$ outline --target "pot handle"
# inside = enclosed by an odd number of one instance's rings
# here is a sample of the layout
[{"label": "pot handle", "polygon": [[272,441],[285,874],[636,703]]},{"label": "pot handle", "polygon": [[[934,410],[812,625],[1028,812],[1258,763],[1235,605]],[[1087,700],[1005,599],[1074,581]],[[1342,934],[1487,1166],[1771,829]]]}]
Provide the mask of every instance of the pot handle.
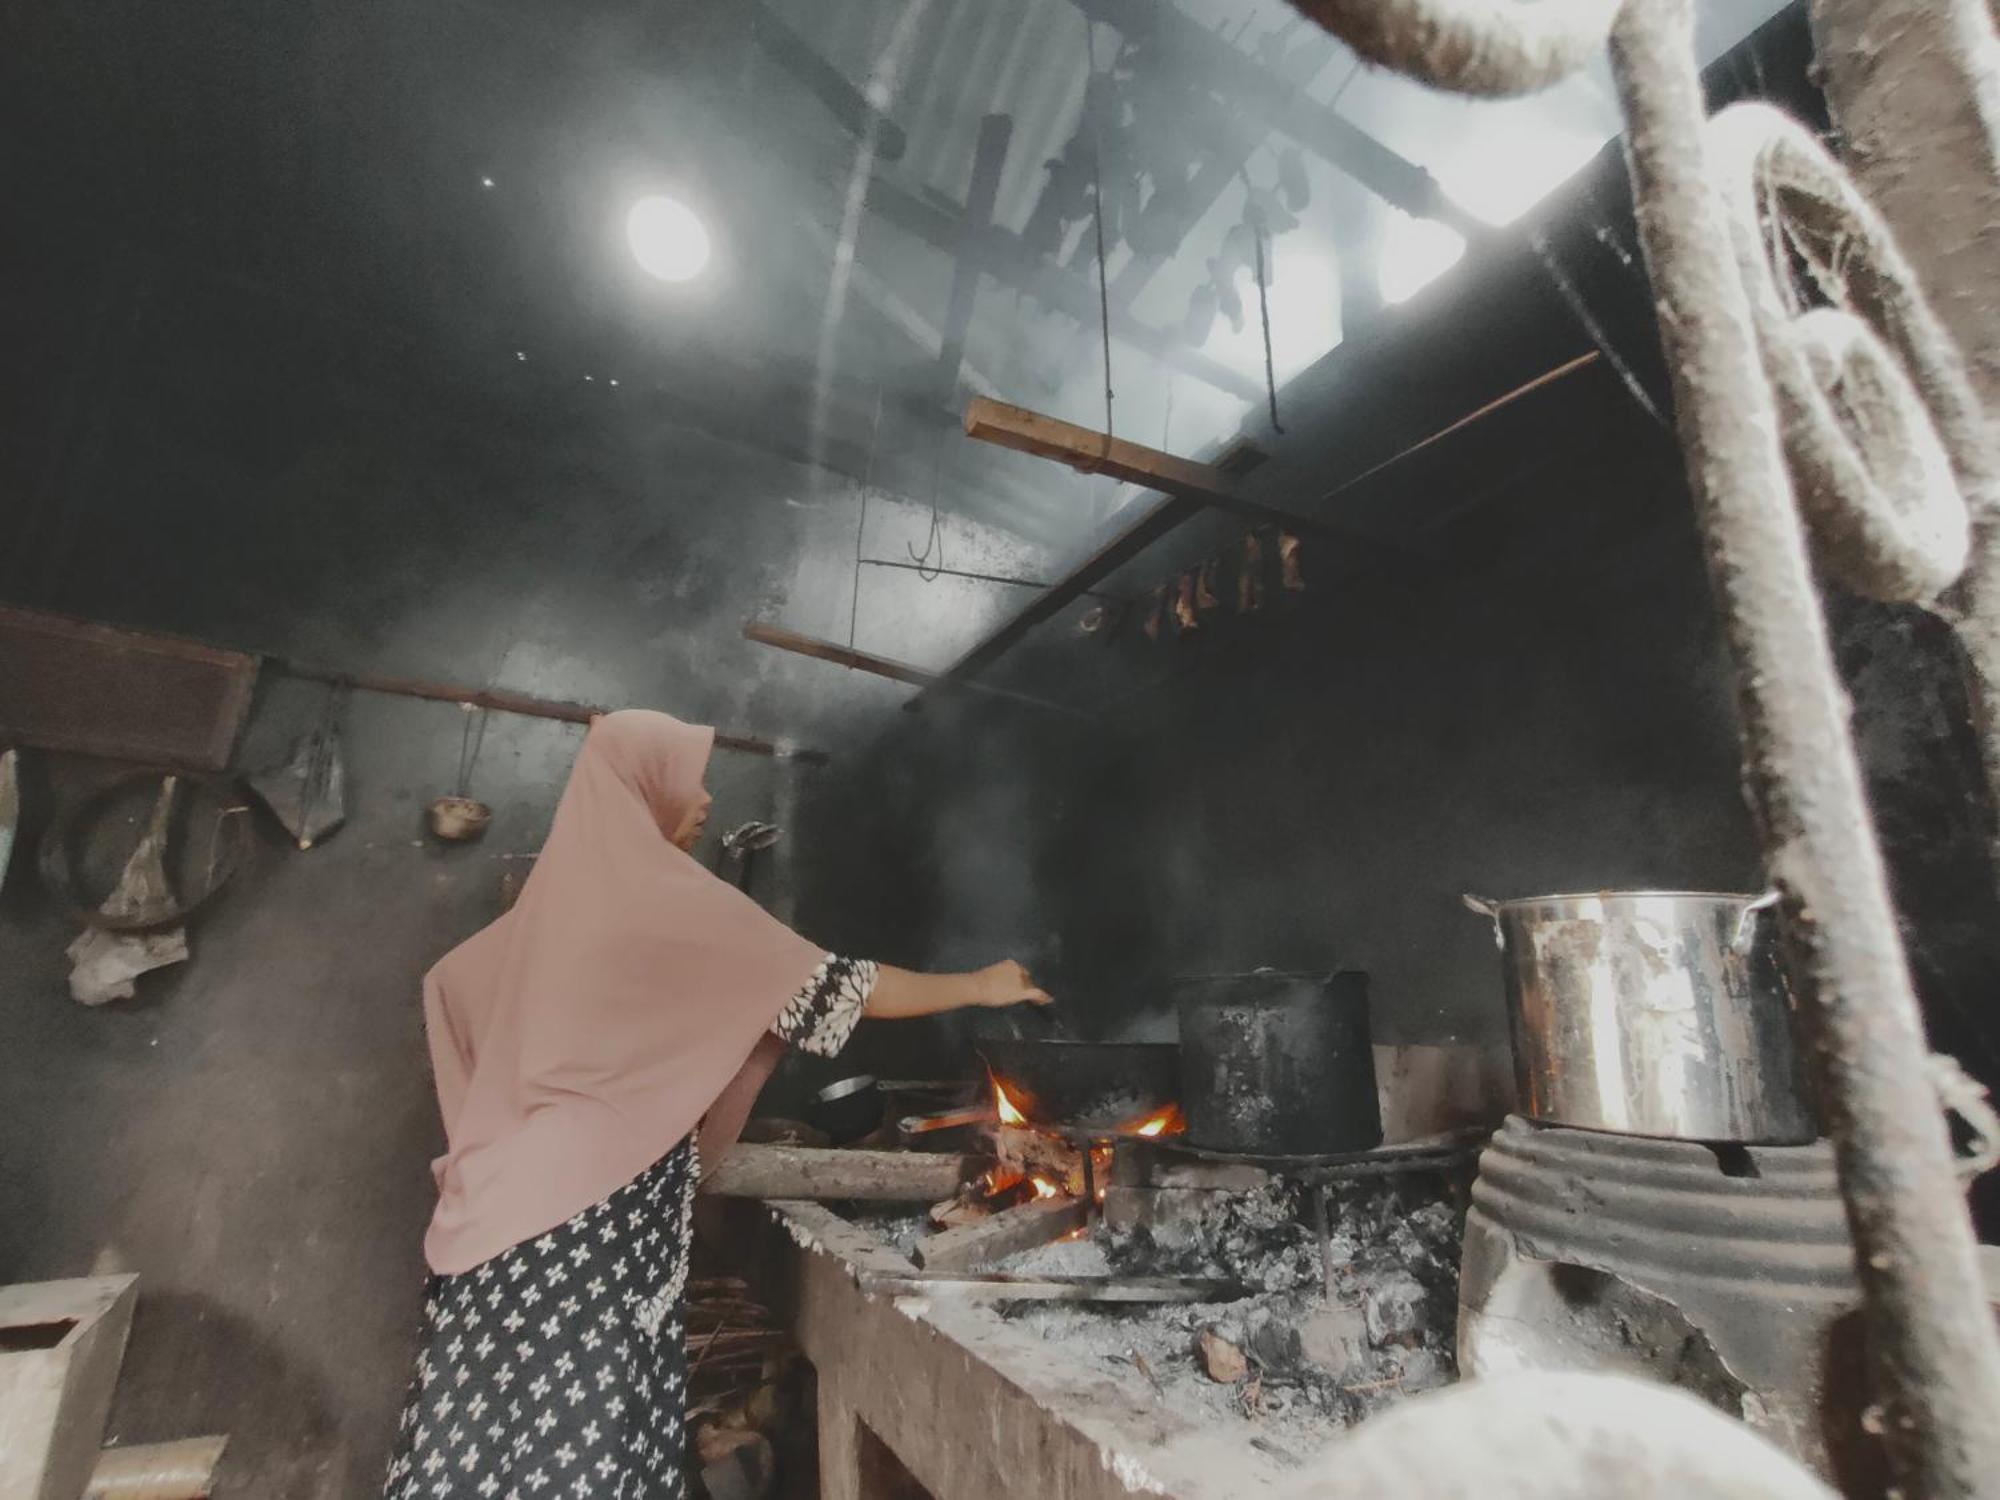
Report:
[{"label": "pot handle", "polygon": [[1773,887],[1742,907],[1730,944],[1731,951],[1741,954],[1749,947],[1754,935],[1755,918],[1758,913],[1776,907],[1782,899],[1782,893]]},{"label": "pot handle", "polygon": [[1500,903],[1496,900],[1469,893],[1462,893],[1461,899],[1466,908],[1473,912],[1484,916],[1492,921],[1496,946],[1504,952],[1505,948],[1504,934],[1499,918]]},{"label": "pot handle", "polygon": [[1958,1116],[1971,1131],[1971,1139],[1956,1160],[1958,1175],[1967,1184],[2000,1163],[2000,1117],[1986,1088],[1966,1073],[1961,1064],[1950,1055],[1933,1053],[1928,1060],[1931,1082],[1942,1110]]}]

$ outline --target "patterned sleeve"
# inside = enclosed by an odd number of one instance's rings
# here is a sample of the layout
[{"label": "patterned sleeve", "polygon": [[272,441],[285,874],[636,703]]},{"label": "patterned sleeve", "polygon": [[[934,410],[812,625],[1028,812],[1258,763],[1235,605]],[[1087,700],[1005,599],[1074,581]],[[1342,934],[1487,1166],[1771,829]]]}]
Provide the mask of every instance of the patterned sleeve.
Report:
[{"label": "patterned sleeve", "polygon": [[875,962],[829,955],[806,983],[790,1000],[770,1029],[771,1033],[801,1051],[821,1057],[832,1057],[846,1045],[863,1013],[864,1006],[876,983],[879,970]]}]

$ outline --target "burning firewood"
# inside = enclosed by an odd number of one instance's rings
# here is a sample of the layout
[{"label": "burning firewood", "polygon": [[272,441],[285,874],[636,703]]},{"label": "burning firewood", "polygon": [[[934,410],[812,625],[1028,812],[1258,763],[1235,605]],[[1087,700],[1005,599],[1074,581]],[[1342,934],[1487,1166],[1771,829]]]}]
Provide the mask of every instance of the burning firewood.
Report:
[{"label": "burning firewood", "polygon": [[991,1216],[995,1210],[983,1197],[977,1198],[969,1196],[973,1189],[967,1189],[958,1196],[933,1205],[928,1216],[931,1223],[941,1229],[950,1229],[981,1221]]},{"label": "burning firewood", "polygon": [[1002,1169],[1010,1168],[1031,1181],[1040,1178],[1049,1193],[1059,1192],[1072,1197],[1082,1197],[1084,1190],[1084,1168],[1082,1152],[1056,1136],[1027,1126],[1002,1125],[994,1131],[995,1153]]},{"label": "burning firewood", "polygon": [[1082,1200],[1052,1194],[1019,1205],[976,1222],[940,1233],[918,1244],[914,1256],[925,1271],[965,1271],[992,1265],[1012,1254],[1046,1244],[1086,1225],[1088,1212]]}]

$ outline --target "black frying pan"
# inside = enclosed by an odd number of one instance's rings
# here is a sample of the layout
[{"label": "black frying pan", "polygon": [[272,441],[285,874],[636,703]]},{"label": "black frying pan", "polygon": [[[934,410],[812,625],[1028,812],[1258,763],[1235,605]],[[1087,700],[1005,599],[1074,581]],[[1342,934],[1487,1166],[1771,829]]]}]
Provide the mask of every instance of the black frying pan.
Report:
[{"label": "black frying pan", "polygon": [[1032,1124],[1088,1130],[1113,1130],[1135,1124],[1177,1100],[1180,1087],[1179,1045],[1172,1043],[1118,1043],[1063,1040],[981,1039],[976,1045],[987,1064]]}]

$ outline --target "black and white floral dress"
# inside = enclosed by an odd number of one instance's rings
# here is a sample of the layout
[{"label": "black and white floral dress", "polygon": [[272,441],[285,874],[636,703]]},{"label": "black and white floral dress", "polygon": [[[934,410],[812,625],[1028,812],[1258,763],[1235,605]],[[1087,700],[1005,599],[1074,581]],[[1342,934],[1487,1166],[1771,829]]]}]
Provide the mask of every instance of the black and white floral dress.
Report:
[{"label": "black and white floral dress", "polygon": [[[699,1176],[697,1145],[692,1135],[630,1183],[541,1237],[515,1246],[467,1271],[429,1278],[417,1363],[384,1490],[385,1500],[679,1500],[682,1495],[686,1365],[681,1301],[688,1270],[693,1199]],[[770,1029],[799,1050],[830,1057],[847,1044],[878,974],[875,963],[829,956]]]}]

